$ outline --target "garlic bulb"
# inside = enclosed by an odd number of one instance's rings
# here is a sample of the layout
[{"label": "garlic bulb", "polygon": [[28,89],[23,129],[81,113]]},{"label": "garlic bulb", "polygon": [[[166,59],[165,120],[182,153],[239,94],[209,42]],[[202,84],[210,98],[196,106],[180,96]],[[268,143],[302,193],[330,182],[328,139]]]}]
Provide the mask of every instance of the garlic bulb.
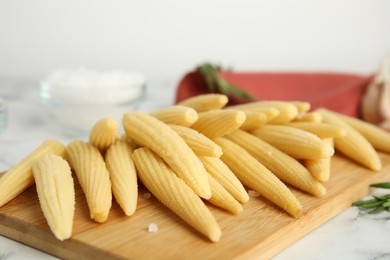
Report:
[{"label": "garlic bulb", "polygon": [[387,55],[383,60],[381,67],[378,73],[371,83],[368,86],[361,102],[361,107],[362,117],[364,120],[379,126],[386,130],[390,131],[390,55]]}]

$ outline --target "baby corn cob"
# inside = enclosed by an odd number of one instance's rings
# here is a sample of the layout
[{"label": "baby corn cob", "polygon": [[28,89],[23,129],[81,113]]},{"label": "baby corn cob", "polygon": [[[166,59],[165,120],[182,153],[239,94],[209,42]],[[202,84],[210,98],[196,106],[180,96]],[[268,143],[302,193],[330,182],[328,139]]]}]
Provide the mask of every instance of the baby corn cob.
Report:
[{"label": "baby corn cob", "polygon": [[241,126],[240,128],[244,130],[251,130],[267,123],[273,119],[280,114],[279,110],[276,109],[272,107],[262,107],[258,108],[252,108],[242,109],[246,116],[246,120],[245,121]]},{"label": "baby corn cob", "polygon": [[220,94],[202,94],[204,95],[200,95],[189,98],[178,103],[177,105],[185,106],[190,107],[194,109],[198,112],[203,112],[211,110],[215,110],[223,108],[228,102],[228,98],[226,95]]},{"label": "baby corn cob", "polygon": [[72,141],[67,148],[67,158],[69,163],[75,172],[81,187],[85,195],[90,213],[91,218],[100,223],[106,221],[112,202],[111,184],[109,176],[103,157],[96,147],[82,141]]},{"label": "baby corn cob", "polygon": [[241,129],[246,130],[251,130],[258,127],[263,125],[264,124],[268,121],[267,115],[265,113],[261,113],[249,111],[242,111],[245,112],[246,119],[242,125],[240,127]]},{"label": "baby corn cob", "polygon": [[125,141],[121,140],[117,140],[107,151],[105,158],[106,165],[110,175],[110,179],[112,184],[112,191],[114,196],[116,200],[127,216],[131,215],[136,211],[138,192],[136,170],[131,156],[132,154],[132,149]]},{"label": "baby corn cob", "polygon": [[202,133],[208,137],[211,138],[219,137],[232,132],[240,127],[244,123],[246,118],[244,112],[236,110],[212,110],[214,111],[203,112],[199,113],[199,120],[190,127]]},{"label": "baby corn cob", "polygon": [[288,124],[287,125],[287,126],[297,128],[314,134],[320,138],[322,139],[326,138],[330,138],[341,137],[346,135],[346,130],[340,126],[322,123],[302,122],[292,122]]},{"label": "baby corn cob", "polygon": [[183,179],[177,177],[175,173],[154,153],[150,149],[145,147],[136,149],[133,153],[133,158],[140,178],[142,182],[151,193],[163,204],[170,209],[191,226],[206,236],[212,241],[215,242],[219,241],[221,234],[221,230],[215,219],[203,202],[182,180]]},{"label": "baby corn cob", "polygon": [[203,156],[220,157],[222,154],[222,149],[214,142],[206,136],[191,128],[175,125],[169,125],[171,129],[173,129],[187,144],[194,152],[197,156]]},{"label": "baby corn cob", "polygon": [[344,115],[333,113],[338,116],[361,134],[372,144],[375,149],[388,153],[390,153],[390,133],[381,128],[362,120]]},{"label": "baby corn cob", "polygon": [[37,192],[41,208],[49,226],[56,238],[62,241],[71,237],[72,233],[75,205],[75,192],[73,179],[71,170],[68,164],[62,157],[52,154],[46,154],[33,165],[33,175],[35,180]]},{"label": "baby corn cob", "polygon": [[227,166],[221,159],[213,157],[199,157],[205,167],[206,171],[216,180],[239,202],[244,203],[248,201],[249,197],[243,185],[235,175]]},{"label": "baby corn cob", "polygon": [[119,133],[119,125],[117,121],[113,118],[104,118],[99,120],[98,120],[92,128],[90,132],[89,139],[89,143],[93,145],[99,149],[100,151],[104,152],[118,139]]},{"label": "baby corn cob", "polygon": [[302,210],[302,206],[297,199],[284,183],[280,181],[277,177],[241,147],[225,138],[218,138],[214,140],[222,147],[224,153],[221,158],[236,175],[244,185],[254,190],[270,201],[274,203],[278,206],[283,209],[291,215],[295,217],[299,216]]},{"label": "baby corn cob", "polygon": [[[269,105],[279,110],[280,114],[273,119],[269,121],[269,123],[274,124],[284,124],[290,122],[298,115],[298,111],[297,107],[292,104],[288,102],[276,101],[269,101]],[[264,106],[266,105],[265,103]]]},{"label": "baby corn cob", "polygon": [[16,197],[33,184],[34,184],[34,180],[33,176],[32,167],[42,156],[48,153],[64,156],[66,148],[63,144],[57,141],[53,140],[46,140],[38,147],[32,152],[10,169],[5,173],[1,175],[0,180],[0,207]]},{"label": "baby corn cob", "polygon": [[322,121],[322,117],[320,113],[316,112],[310,112],[308,113],[304,113],[298,114],[296,118],[292,121],[295,122],[304,122],[321,123]]},{"label": "baby corn cob", "polygon": [[123,125],[127,135],[138,143],[151,149],[161,157],[173,170],[179,177],[183,178],[184,182],[188,185],[201,197],[207,199],[211,197],[211,192],[208,180],[207,173],[199,159],[180,136],[166,124],[155,118],[145,113],[139,112],[129,112],[124,114],[123,119]]},{"label": "baby corn cob", "polygon": [[168,108],[162,108],[158,110],[148,113],[152,116],[167,124],[172,124],[186,126],[188,127],[195,123],[198,119],[198,113],[192,108],[184,106],[180,106],[176,105],[177,106],[166,107]]},{"label": "baby corn cob", "polygon": [[214,205],[221,208],[226,210],[234,214],[237,214],[243,210],[242,205],[235,200],[235,199],[221,184],[210,175],[209,176],[209,181],[212,193],[212,197],[207,201]]},{"label": "baby corn cob", "polygon": [[[245,113],[249,112],[265,114],[267,118],[267,122],[274,118],[280,114],[280,112],[278,109],[271,107],[252,107],[247,108],[243,107],[242,109],[235,109],[238,110],[242,111]],[[237,105],[235,106],[231,106],[226,108],[226,110],[233,109],[236,107],[238,107],[241,105]]]},{"label": "baby corn cob", "polygon": [[379,171],[382,167],[381,160],[379,156],[373,147],[366,138],[353,128],[340,118],[330,111],[325,109],[321,109],[317,110],[323,115],[324,122],[342,127],[346,130],[347,134],[343,137],[334,138],[335,148],[338,152],[339,151],[348,157],[370,169],[374,171]]},{"label": "baby corn cob", "polygon": [[291,101],[289,102],[296,106],[297,110],[298,108],[298,113],[303,114],[303,113],[307,113],[310,109],[311,108],[311,104],[309,102],[301,101]]},{"label": "baby corn cob", "polygon": [[323,142],[320,138],[313,134],[300,129],[295,128],[283,125],[264,125],[250,132],[251,133],[268,143],[296,159],[315,159],[326,158],[330,157],[334,154],[334,150],[332,146],[328,144]]},{"label": "baby corn cob", "polygon": [[[325,158],[310,160],[304,160],[304,164],[305,166],[312,175],[312,176],[318,180],[323,182],[328,180],[330,176],[331,166],[331,157],[327,157],[329,158]],[[333,146],[333,139],[331,138],[330,138],[323,139],[323,142],[328,143],[328,144]]]},{"label": "baby corn cob", "polygon": [[[326,193],[325,187],[315,179],[312,176],[306,168],[296,160],[288,155],[282,152],[273,146],[263,141],[259,138],[242,130],[237,130],[226,137],[246,150],[262,164],[283,181],[301,190],[320,197]],[[220,145],[222,145],[218,142],[216,143]],[[223,147],[222,148],[225,154]]]},{"label": "baby corn cob", "polygon": [[266,107],[267,108],[274,108],[278,110],[280,114],[273,119],[269,121],[269,123],[278,124],[284,124],[289,122],[293,120],[298,114],[298,110],[296,106],[290,102],[284,101],[255,101],[257,102],[253,102],[244,104],[236,105],[230,107],[228,108],[234,109],[241,110],[262,108]]}]

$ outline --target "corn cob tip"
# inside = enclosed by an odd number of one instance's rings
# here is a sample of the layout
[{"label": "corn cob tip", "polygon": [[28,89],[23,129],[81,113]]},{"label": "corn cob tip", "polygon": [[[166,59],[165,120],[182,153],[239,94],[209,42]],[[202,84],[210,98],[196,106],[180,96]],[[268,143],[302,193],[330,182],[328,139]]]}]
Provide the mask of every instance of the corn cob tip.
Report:
[{"label": "corn cob tip", "polygon": [[320,197],[326,195],[327,191],[325,187],[320,183],[319,182],[315,182],[312,187],[313,187],[312,190],[311,194],[316,195],[314,196]]},{"label": "corn cob tip", "polygon": [[236,215],[242,212],[243,210],[243,209],[242,205],[238,202],[233,206],[235,207],[231,207],[229,210],[229,212],[233,214],[234,215]]},{"label": "corn cob tip", "polygon": [[205,188],[200,188],[202,189],[197,190],[197,192],[196,192],[198,196],[202,198],[207,200],[211,198],[212,196],[211,190],[209,190]]},{"label": "corn cob tip", "polygon": [[225,105],[229,102],[227,101],[229,101],[227,96],[225,95],[219,95],[218,98],[217,103]]},{"label": "corn cob tip", "polygon": [[198,115],[197,111],[193,109],[189,109],[186,113],[186,117],[188,120],[188,121],[193,123],[197,121],[198,119]]},{"label": "corn cob tip", "polygon": [[101,223],[105,222],[107,220],[108,216],[108,212],[95,212],[91,213],[90,217],[96,221],[96,222]]},{"label": "corn cob tip", "polygon": [[242,111],[238,111],[238,113],[236,113],[235,119],[236,123],[240,125],[244,123],[246,119],[246,116],[244,112]]},{"label": "corn cob tip", "polygon": [[322,152],[323,158],[328,158],[333,156],[335,152],[334,147],[333,149],[333,145],[326,143],[325,143],[322,149]]},{"label": "corn cob tip", "polygon": [[207,234],[208,238],[213,242],[218,242],[220,240],[222,233],[221,229],[217,228],[215,228],[208,233],[210,234]]},{"label": "corn cob tip", "polygon": [[108,149],[115,141],[118,138],[119,134],[119,123],[113,118],[107,117],[101,119],[97,121],[90,131],[89,138],[89,143],[93,145],[99,149],[100,151],[104,151]]},{"label": "corn cob tip", "polygon": [[244,203],[248,202],[250,198],[248,192],[244,192],[246,193],[243,193],[241,197],[237,198],[238,201],[242,203]]},{"label": "corn cob tip", "polygon": [[71,232],[66,232],[68,233],[56,233],[55,236],[58,240],[63,241],[70,238],[71,236]]},{"label": "corn cob tip", "polygon": [[238,214],[239,213],[243,210],[242,206],[228,191],[221,183],[210,174],[208,177],[209,177],[209,181],[211,189],[212,195],[208,202],[218,207],[230,212],[234,214]]},{"label": "corn cob tip", "polygon": [[295,218],[299,218],[302,214],[302,210],[298,211],[294,213],[290,213],[292,212],[289,213]]},{"label": "corn cob tip", "polygon": [[371,165],[368,167],[372,170],[378,172],[382,169],[382,164],[380,160],[377,160],[373,159],[373,161]]}]

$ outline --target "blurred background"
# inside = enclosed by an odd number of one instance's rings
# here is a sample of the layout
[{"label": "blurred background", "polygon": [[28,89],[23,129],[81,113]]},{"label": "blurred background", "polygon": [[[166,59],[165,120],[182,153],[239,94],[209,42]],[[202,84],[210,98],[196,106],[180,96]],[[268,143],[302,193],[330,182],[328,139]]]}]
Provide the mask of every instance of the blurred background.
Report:
[{"label": "blurred background", "polygon": [[[38,81],[57,69],[76,69],[82,67],[97,70],[139,71],[146,75],[148,99],[142,103],[142,109],[147,111],[172,105],[174,88],[183,75],[201,63],[208,61],[232,68],[238,71],[270,71],[341,72],[363,74],[371,74],[376,72],[384,55],[390,52],[390,0],[384,0],[213,0],[160,0],[0,0],[0,172],[7,170],[45,139],[58,139],[66,143],[75,139],[74,135],[64,135],[62,127],[46,115],[44,108],[38,106]],[[368,243],[358,238],[364,238],[368,230],[388,242],[389,220],[385,229],[381,225],[355,226],[356,220],[348,227],[345,220],[356,219],[356,210],[330,228],[319,230],[320,238],[308,237],[309,244],[302,244],[291,251],[300,255],[300,249],[304,247],[306,258],[317,258],[321,244],[325,258],[332,258],[339,249],[361,252],[378,252],[372,249],[379,244],[386,248],[387,242],[378,243],[375,239]],[[82,110],[95,123],[94,113],[79,107],[73,110],[72,105],[58,106],[58,121],[83,127],[86,120],[79,114]],[[18,252],[16,259],[43,259],[43,255],[39,254],[34,258],[30,249],[17,249],[19,245],[0,236],[0,259],[14,258],[14,252]],[[80,95],[69,90],[72,98],[81,96],[85,100],[96,100],[91,93]],[[84,138],[92,127],[89,121],[83,130]],[[49,106],[45,109],[50,112],[57,111]],[[328,243],[321,237],[328,234]],[[350,230],[363,232],[355,235]],[[358,225],[367,222],[359,219]],[[344,238],[349,243],[339,243]],[[353,236],[359,240],[350,241]]]},{"label": "blurred background", "polygon": [[337,71],[359,73],[372,73],[377,69],[381,58],[390,51],[390,1],[382,0],[331,0],[325,1],[295,0],[291,1],[251,0],[236,1],[228,0],[203,0],[191,1],[169,0],[164,1],[106,0],[0,0],[0,77],[5,78],[12,77],[41,78],[57,68],[77,68],[81,66],[101,70],[110,69],[133,70],[142,71],[149,81],[177,80],[186,72],[202,62],[211,61],[242,71]]}]

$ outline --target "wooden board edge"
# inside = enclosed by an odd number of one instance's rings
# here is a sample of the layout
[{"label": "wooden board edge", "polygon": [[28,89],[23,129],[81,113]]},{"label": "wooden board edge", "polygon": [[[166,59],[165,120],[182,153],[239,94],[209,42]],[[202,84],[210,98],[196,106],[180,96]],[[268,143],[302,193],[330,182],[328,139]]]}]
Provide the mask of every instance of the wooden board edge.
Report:
[{"label": "wooden board edge", "polygon": [[24,244],[28,246],[44,252],[49,254],[55,257],[58,257],[66,259],[76,259],[85,260],[88,258],[83,258],[78,254],[64,247],[60,247],[47,242],[34,235],[26,233],[16,229],[3,225],[0,225],[0,235],[11,239]]},{"label": "wooden board edge", "polygon": [[[264,240],[259,246],[255,247],[241,255],[237,256],[237,259],[258,259],[259,256],[262,259],[270,259],[280,253],[295,242],[302,238],[322,225],[341,213],[348,208],[351,207],[350,201],[356,201],[364,197],[370,193],[369,183],[388,181],[389,177],[387,174],[380,174],[372,173],[374,174],[360,183],[352,186],[340,193],[330,201],[326,209],[319,205],[308,213],[298,219],[298,225],[290,225],[278,230],[274,235]],[[276,239],[281,236],[288,231],[289,236],[284,237],[283,243],[279,240]],[[340,195],[348,199],[340,200]],[[308,223],[318,223],[315,225],[308,225]],[[326,215],[322,212],[326,210]],[[291,236],[292,232],[296,235]]]},{"label": "wooden board edge", "polygon": [[[34,232],[26,232],[26,229],[19,225],[13,225],[12,228],[7,225],[2,224],[0,227],[0,235],[8,238],[56,257],[63,259],[67,259],[88,260],[92,258],[97,260],[104,259],[122,260],[122,258],[99,249],[100,248],[95,248],[80,242],[77,242],[71,239],[62,241],[58,240],[50,235],[46,234],[51,231],[43,228],[34,228]],[[74,248],[78,246],[78,249]]]}]

